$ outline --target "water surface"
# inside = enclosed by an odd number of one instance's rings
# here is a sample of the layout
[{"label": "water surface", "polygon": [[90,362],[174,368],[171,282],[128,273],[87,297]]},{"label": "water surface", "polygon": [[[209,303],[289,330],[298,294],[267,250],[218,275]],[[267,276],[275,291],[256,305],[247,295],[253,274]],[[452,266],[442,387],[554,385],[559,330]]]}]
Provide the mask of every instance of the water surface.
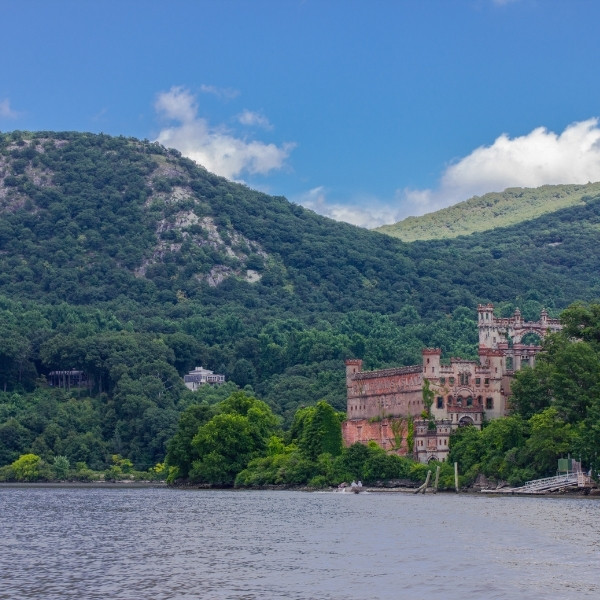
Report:
[{"label": "water surface", "polygon": [[420,496],[398,493],[345,494],[333,493],[222,491],[70,487],[59,488],[1,487],[0,492],[0,599],[110,599],[114,600],[219,599],[290,599],[294,600],[381,599],[560,599],[600,598],[600,502],[591,499],[494,497],[446,494]]}]

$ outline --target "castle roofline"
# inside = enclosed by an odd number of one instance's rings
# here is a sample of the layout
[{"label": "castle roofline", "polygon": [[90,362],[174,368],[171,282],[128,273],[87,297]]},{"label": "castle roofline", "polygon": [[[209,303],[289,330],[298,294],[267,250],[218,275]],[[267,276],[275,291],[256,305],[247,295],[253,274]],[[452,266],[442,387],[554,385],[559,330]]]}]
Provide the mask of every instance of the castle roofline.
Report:
[{"label": "castle roofline", "polygon": [[422,365],[414,365],[412,366],[402,367],[372,371],[362,372],[356,373],[353,377],[354,380],[361,380],[377,378],[398,375],[422,373],[423,369]]}]

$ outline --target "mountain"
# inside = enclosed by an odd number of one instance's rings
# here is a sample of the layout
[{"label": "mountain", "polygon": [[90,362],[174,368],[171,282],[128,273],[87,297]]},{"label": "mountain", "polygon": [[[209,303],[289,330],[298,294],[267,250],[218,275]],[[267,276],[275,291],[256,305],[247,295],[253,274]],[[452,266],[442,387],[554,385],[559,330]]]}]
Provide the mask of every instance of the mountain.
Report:
[{"label": "mountain", "polygon": [[[273,197],[218,177],[174,151],[148,141],[75,132],[14,132],[0,134],[0,346],[0,467],[28,450],[47,458],[63,454],[72,461],[101,466],[112,453],[128,457],[139,467],[160,461],[182,410],[201,399],[213,404],[238,387],[248,386],[289,424],[297,408],[325,399],[338,410],[345,410],[344,358],[363,357],[366,369],[417,363],[423,346],[442,347],[444,355],[473,356],[477,347],[476,305],[493,301],[500,316],[509,316],[518,305],[525,319],[537,318],[543,306],[554,316],[573,301],[600,298],[600,192],[581,199],[581,203],[511,226],[452,239],[406,242],[319,216],[280,197]],[[181,376],[200,365],[226,376],[226,387],[193,393],[184,389]],[[88,375],[87,389],[59,390],[43,385],[52,371],[77,369]]]},{"label": "mountain", "polygon": [[509,188],[501,193],[489,193],[419,217],[410,217],[394,224],[381,226],[375,230],[408,242],[417,240],[446,239],[518,224],[561,209],[573,206],[581,206],[586,198],[591,198],[600,194],[600,183],[589,183],[585,185],[548,185],[537,188]]}]

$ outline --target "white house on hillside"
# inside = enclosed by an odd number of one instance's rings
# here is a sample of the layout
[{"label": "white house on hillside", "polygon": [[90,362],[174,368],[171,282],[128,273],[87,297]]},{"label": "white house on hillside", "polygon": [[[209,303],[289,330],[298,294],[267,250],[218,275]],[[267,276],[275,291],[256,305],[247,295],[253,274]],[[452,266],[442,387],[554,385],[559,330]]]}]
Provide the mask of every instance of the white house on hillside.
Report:
[{"label": "white house on hillside", "polygon": [[213,385],[221,384],[225,382],[225,375],[216,374],[212,371],[204,368],[201,366],[196,368],[184,376],[184,382],[187,388],[195,392],[200,386],[208,384]]}]

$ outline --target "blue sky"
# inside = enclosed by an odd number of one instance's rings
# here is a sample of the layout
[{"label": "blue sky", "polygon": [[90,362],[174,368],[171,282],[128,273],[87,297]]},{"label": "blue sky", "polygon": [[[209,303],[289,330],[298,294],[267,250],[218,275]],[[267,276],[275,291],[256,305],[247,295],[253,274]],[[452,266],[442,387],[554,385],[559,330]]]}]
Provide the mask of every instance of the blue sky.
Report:
[{"label": "blue sky", "polygon": [[0,75],[0,130],[77,130],[147,138],[172,146],[221,175],[304,205],[328,216],[369,227],[424,213],[488,192],[515,186],[533,187],[548,183],[581,183],[600,180],[600,35],[600,2],[593,0],[238,0],[97,0],[0,0],[3,52]]}]

